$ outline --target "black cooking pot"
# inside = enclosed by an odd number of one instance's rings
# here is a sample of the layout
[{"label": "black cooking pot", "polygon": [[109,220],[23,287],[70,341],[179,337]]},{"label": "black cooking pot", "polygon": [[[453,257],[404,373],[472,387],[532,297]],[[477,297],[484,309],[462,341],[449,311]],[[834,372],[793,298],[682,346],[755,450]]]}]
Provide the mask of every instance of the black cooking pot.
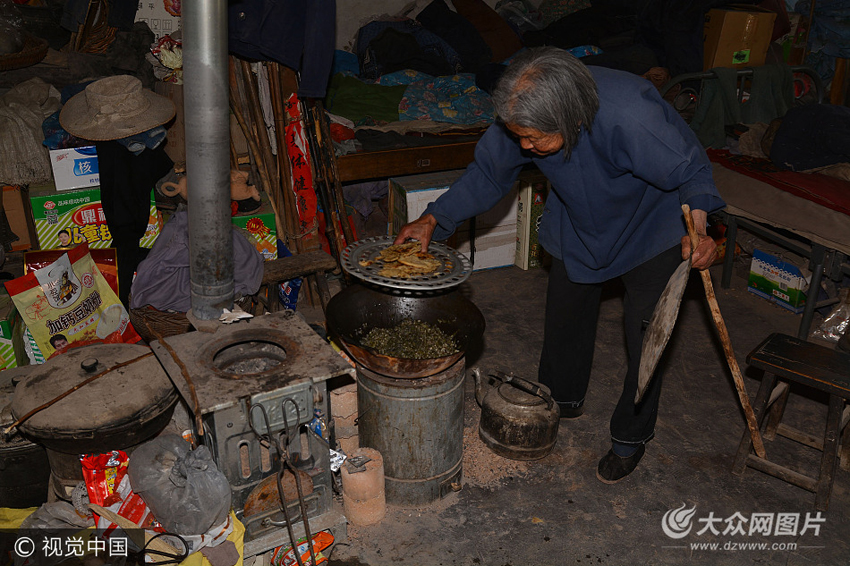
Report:
[{"label": "black cooking pot", "polygon": [[[472,342],[483,335],[485,324],[484,317],[478,308],[456,290],[443,294],[412,296],[387,294],[362,285],[351,285],[336,295],[327,304],[326,315],[329,330],[338,336],[349,353],[358,363],[370,370],[386,376],[405,379],[428,377],[446,370],[462,357]],[[418,320],[435,326],[454,339],[459,351],[449,356],[426,359],[409,359],[386,356],[362,344],[363,337],[373,328],[393,328],[406,319]]]},{"label": "black cooking pot", "polygon": [[156,435],[168,424],[179,396],[156,358],[147,347],[127,344],[97,344],[73,349],[31,368],[16,387],[11,405],[12,417],[18,419],[89,378],[120,363],[128,362],[145,354],[151,355],[110,372],[73,392],[49,407],[38,412],[17,427],[20,433],[51,450],[67,454],[98,453],[134,446]]},{"label": "black cooking pot", "polygon": [[[44,447],[24,439],[20,434],[14,433],[9,437],[0,434],[0,507],[21,508],[38,506],[46,502],[48,497],[50,469],[47,454]],[[3,370],[0,374],[0,427],[5,428],[14,422],[10,409],[10,405],[17,382],[26,372],[29,366]]]}]

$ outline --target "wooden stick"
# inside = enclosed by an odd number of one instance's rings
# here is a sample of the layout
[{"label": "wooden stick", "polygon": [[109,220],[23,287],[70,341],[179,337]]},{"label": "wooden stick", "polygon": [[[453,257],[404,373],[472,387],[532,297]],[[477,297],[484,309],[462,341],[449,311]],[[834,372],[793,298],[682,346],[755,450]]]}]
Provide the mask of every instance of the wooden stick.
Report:
[{"label": "wooden stick", "polygon": [[268,176],[267,169],[262,161],[263,157],[257,144],[256,138],[252,133],[250,125],[247,121],[244,113],[241,108],[242,104],[239,81],[233,65],[232,57],[231,56],[230,75],[230,106],[242,130],[251,151],[255,159],[262,186],[264,191],[268,192],[271,186],[271,181]]},{"label": "wooden stick", "polygon": [[128,535],[142,529],[144,533],[144,541],[133,540],[139,547],[149,547],[150,549],[166,555],[161,558],[151,557],[153,564],[170,560],[170,557],[179,558],[183,553],[159,537],[155,538],[155,534],[149,532],[130,520],[102,506],[90,503],[88,506],[90,510],[122,528]]},{"label": "wooden stick", "polygon": [[250,64],[244,60],[240,60],[245,99],[254,124],[257,137],[257,144],[262,154],[262,159],[270,185],[266,193],[271,194],[271,188],[279,184],[279,176],[271,147],[259,97],[258,88]]},{"label": "wooden stick", "polygon": [[312,111],[305,102],[301,102],[301,108],[306,132],[315,192],[324,212],[326,235],[332,255],[338,260],[345,246],[339,247],[343,239],[340,224],[338,224],[338,214],[334,203],[330,198],[326,176],[317,135],[317,128],[314,120]]},{"label": "wooden stick", "polygon": [[[291,166],[289,159],[286,137],[286,128],[289,122],[284,106],[285,102],[288,98],[289,89],[279,64],[274,62],[269,63],[271,96],[275,121],[275,132],[278,145],[278,159],[285,214],[285,222],[288,247],[293,254],[299,254],[304,252],[304,244],[301,239],[300,220],[292,184]],[[311,285],[316,275],[306,277],[307,284],[302,287],[306,299],[310,304],[315,306],[318,300],[318,296]]]},{"label": "wooden stick", "polygon": [[[742,375],[733,350],[730,338],[715,295],[709,271],[707,269],[700,272],[710,310],[722,344],[726,359],[731,371],[740,402],[744,412],[756,454],[761,458],[766,458],[765,449],[756,419],[745,388]],[[699,239],[695,230],[692,214],[688,205],[682,205],[689,236],[691,241],[692,253],[698,247]]]},{"label": "wooden stick", "polygon": [[286,129],[287,123],[284,108],[284,97],[280,82],[280,71],[278,63],[272,62],[268,64],[272,105],[275,125],[275,135],[278,149],[277,153],[278,167],[280,173],[282,200],[282,209],[284,213],[283,222],[284,229],[283,240],[294,254],[301,252],[300,239],[295,237],[299,232],[298,225],[298,216],[291,184],[291,171],[286,144]]},{"label": "wooden stick", "polygon": [[194,384],[187,367],[182,361],[176,352],[160,334],[157,337],[160,343],[164,346],[180,369],[181,373],[189,388],[193,404],[193,409],[195,420],[195,424],[199,437],[204,437],[204,432],[200,404]]},{"label": "wooden stick", "polygon": [[27,420],[39,412],[46,409],[75,391],[107,374],[115,370],[132,364],[143,359],[153,355],[153,351],[147,353],[132,359],[115,365],[97,374],[88,378],[51,400],[33,409],[4,429],[4,434],[9,435],[13,429]]},{"label": "wooden stick", "polygon": [[814,16],[815,10],[816,0],[810,0],[811,4],[804,39],[804,51],[802,60],[800,64],[805,64],[805,60],[810,52],[809,50],[808,43],[810,35],[811,28],[813,27]]},{"label": "wooden stick", "polygon": [[339,178],[338,167],[329,128],[325,120],[326,118],[325,112],[321,101],[317,101],[315,109],[316,111],[315,119],[319,136],[319,144],[323,147],[330,171],[329,174],[332,178],[333,184],[332,188],[339,212],[342,217],[341,223],[344,236],[347,244],[350,245],[354,243],[355,239],[348,221],[348,216],[346,212],[343,192]]}]

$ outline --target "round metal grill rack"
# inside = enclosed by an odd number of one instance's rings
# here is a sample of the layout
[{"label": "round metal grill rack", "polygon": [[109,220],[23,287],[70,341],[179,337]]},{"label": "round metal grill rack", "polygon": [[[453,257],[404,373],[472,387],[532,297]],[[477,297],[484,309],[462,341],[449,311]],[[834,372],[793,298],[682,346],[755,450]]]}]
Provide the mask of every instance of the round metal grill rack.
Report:
[{"label": "round metal grill rack", "polygon": [[439,291],[455,287],[465,281],[472,272],[472,266],[469,260],[461,253],[443,244],[431,242],[427,251],[441,264],[435,272],[406,278],[396,277],[386,277],[378,274],[385,265],[378,257],[382,251],[393,243],[393,237],[382,236],[368,238],[355,242],[343,250],[340,258],[343,269],[352,276],[367,283],[401,292],[420,292]]}]

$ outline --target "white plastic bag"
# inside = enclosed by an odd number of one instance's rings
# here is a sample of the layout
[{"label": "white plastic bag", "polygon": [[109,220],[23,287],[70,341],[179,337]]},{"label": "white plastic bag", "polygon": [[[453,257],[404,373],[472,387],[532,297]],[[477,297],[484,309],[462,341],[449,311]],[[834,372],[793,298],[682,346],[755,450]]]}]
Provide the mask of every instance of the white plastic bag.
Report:
[{"label": "white plastic bag", "polygon": [[847,330],[848,324],[848,320],[850,320],[850,288],[846,288],[841,291],[840,296],[841,300],[833,309],[818,328],[813,332],[813,336],[836,343]]}]

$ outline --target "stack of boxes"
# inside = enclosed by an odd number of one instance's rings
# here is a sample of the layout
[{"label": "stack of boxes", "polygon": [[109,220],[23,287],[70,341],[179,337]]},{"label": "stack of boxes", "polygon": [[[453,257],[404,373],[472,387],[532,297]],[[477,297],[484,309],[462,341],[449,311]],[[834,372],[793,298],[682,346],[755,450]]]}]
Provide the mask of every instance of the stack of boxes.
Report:
[{"label": "stack of boxes", "polygon": [[[469,221],[463,223],[446,243],[473,260],[473,269],[478,270],[513,265],[515,257],[517,206],[517,186],[492,209],[475,218],[474,231],[470,230],[472,225]],[[403,225],[420,217],[429,203],[435,200],[449,188],[453,182],[459,178],[463,170],[433,173],[394,178],[390,179],[389,198],[389,222],[388,231],[390,235],[396,234]],[[474,258],[472,252],[473,240],[475,249]]]},{"label": "stack of boxes", "polygon": [[[46,250],[76,245],[84,242],[94,249],[111,247],[112,240],[101,203],[98,161],[94,145],[88,147],[49,150],[54,176],[54,183],[30,187],[29,196],[39,249]],[[151,195],[148,224],[146,232],[140,240],[140,247],[150,248],[161,231],[163,223],[161,214],[157,211],[152,190]]]},{"label": "stack of boxes", "polygon": [[[473,269],[478,270],[513,265],[526,269],[542,266],[544,252],[538,241],[537,234],[550,184],[537,169],[522,172],[515,186],[493,209],[475,218],[473,233],[470,221],[464,222],[446,243],[473,260]],[[420,217],[427,206],[445,192],[459,178],[463,170],[409,176],[390,179],[389,200],[389,219],[388,234],[396,235],[403,225]],[[470,255],[474,235],[475,256]]]},{"label": "stack of boxes", "polygon": [[[30,188],[29,196],[36,233],[40,249],[53,249],[86,242],[92,249],[111,247],[112,239],[101,204],[97,155],[93,146],[79,148],[51,150],[50,155],[54,176],[54,183]],[[266,260],[277,259],[277,236],[274,212],[267,195],[263,192],[261,205],[257,210],[232,217],[232,223],[238,227]],[[163,221],[162,215],[156,209],[155,196],[152,190],[147,231],[140,241],[140,247],[151,248],[162,229]]]}]

